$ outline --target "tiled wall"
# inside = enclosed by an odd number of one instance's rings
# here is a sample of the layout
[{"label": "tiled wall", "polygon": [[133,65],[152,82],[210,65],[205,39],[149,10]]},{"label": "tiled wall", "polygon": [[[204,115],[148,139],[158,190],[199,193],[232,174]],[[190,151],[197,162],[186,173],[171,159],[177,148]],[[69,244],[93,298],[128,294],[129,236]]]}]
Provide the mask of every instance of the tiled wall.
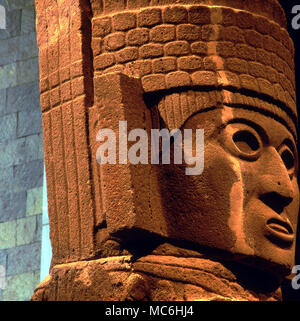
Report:
[{"label": "tiled wall", "polygon": [[36,41],[34,0],[0,0],[0,5],[4,6],[6,11],[6,30],[0,30],[0,264],[5,272],[5,284],[0,285],[0,300],[29,300],[40,279],[41,244],[42,226],[43,182],[43,151],[39,87],[38,51]]}]

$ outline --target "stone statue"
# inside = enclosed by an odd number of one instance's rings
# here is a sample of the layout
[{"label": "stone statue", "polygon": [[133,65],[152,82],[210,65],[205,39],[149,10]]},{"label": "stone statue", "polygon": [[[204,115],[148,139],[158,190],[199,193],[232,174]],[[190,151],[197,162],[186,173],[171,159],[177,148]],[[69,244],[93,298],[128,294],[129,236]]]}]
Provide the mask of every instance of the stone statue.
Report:
[{"label": "stone statue", "polygon": [[[54,251],[49,275],[37,288],[31,300],[281,300],[280,283],[290,273],[294,262],[299,203],[299,192],[297,180],[297,117],[294,72],[294,46],[287,32],[284,12],[276,0],[238,1],[220,0],[140,0],[114,1],[110,0],[70,1],[36,0],[38,41],[40,62],[40,81],[51,240]],[[150,136],[153,130],[203,130],[204,147],[201,174],[188,176],[186,169],[194,167],[188,162],[176,163],[176,137],[171,139],[169,163],[129,163],[124,155],[133,144],[132,140],[124,141],[125,134],[131,129],[142,129]],[[97,135],[101,129],[109,129],[116,133],[116,141],[119,145],[116,163],[99,164],[96,155],[101,144]],[[193,134],[190,144],[192,157],[196,155],[200,143]],[[126,122],[127,129],[121,128],[119,122]],[[149,138],[148,143],[149,161],[151,146]],[[181,145],[184,154],[187,140]]]}]

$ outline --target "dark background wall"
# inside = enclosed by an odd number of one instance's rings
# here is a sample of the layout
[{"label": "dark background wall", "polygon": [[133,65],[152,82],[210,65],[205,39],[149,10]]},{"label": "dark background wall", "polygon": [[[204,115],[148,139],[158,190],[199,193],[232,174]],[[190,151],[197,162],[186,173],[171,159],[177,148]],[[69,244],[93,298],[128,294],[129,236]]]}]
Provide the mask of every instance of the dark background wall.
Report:
[{"label": "dark background wall", "polygon": [[[299,62],[300,56],[300,29],[294,29],[292,25],[292,21],[296,14],[292,14],[292,8],[297,5],[300,5],[300,0],[288,0],[290,1],[283,0],[279,0],[286,13],[288,30],[294,42],[295,48],[295,66],[297,94],[297,100],[298,116],[300,113],[300,107],[299,103],[300,95],[300,60]],[[285,299],[290,300],[295,300],[300,301],[300,290],[294,290],[291,286],[290,281],[286,281],[284,285],[283,291]],[[298,230],[297,234],[298,236],[297,240],[296,257],[296,264],[300,266],[300,221],[299,219]],[[300,145],[298,141],[298,150],[300,153]],[[300,26],[300,17],[298,20],[299,28]],[[298,137],[300,133],[298,125]],[[300,184],[300,174],[298,180]],[[300,10],[298,13],[300,14]]]}]

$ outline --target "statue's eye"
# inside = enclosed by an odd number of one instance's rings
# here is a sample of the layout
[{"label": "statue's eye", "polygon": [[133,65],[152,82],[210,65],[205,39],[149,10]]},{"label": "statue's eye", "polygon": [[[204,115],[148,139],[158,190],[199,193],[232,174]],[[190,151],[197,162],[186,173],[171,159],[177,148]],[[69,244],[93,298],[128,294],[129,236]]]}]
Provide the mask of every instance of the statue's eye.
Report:
[{"label": "statue's eye", "polygon": [[257,131],[252,127],[246,124],[242,123],[231,123],[226,126],[222,136],[221,134],[224,146],[230,153],[240,158],[251,161],[258,159],[262,149],[263,145],[262,139]]},{"label": "statue's eye", "polygon": [[249,131],[245,130],[241,130],[236,132],[233,136],[233,140],[235,144],[241,152],[248,154],[252,154],[258,150],[260,146],[258,140],[255,136],[254,134]]},{"label": "statue's eye", "polygon": [[294,154],[291,150],[287,145],[283,145],[279,150],[279,153],[286,168],[290,176],[294,174],[295,172],[295,164],[296,160]]},{"label": "statue's eye", "polygon": [[285,150],[281,155],[281,157],[285,165],[288,170],[293,168],[294,166],[294,157],[290,151],[289,150]]}]

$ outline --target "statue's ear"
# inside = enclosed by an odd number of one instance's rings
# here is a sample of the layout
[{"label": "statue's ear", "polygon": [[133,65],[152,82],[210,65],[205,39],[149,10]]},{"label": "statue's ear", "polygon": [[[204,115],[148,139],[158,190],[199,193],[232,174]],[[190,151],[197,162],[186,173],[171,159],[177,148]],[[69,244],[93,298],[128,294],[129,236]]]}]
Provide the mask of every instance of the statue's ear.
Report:
[{"label": "statue's ear", "polygon": [[[154,232],[161,234],[163,223],[162,217],[155,217],[158,215],[162,216],[162,211],[151,209],[151,199],[155,199],[156,207],[160,206],[160,194],[158,190],[159,185],[156,180],[156,165],[151,165],[151,133],[152,123],[150,110],[146,107],[143,97],[144,93],[140,79],[128,76],[121,73],[109,73],[96,78],[94,84],[95,104],[89,111],[90,142],[92,151],[92,166],[94,181],[95,199],[102,203],[96,205],[96,226],[101,234],[101,227],[107,229],[108,234],[128,240],[135,239]],[[130,157],[130,151],[138,149],[136,144],[144,140],[140,145],[144,152],[143,164],[139,163],[135,164]],[[140,137],[128,142],[130,132],[144,134],[143,138]],[[135,154],[141,156],[142,151]],[[107,134],[111,138],[104,138]],[[135,144],[136,148],[131,149]]]}]

